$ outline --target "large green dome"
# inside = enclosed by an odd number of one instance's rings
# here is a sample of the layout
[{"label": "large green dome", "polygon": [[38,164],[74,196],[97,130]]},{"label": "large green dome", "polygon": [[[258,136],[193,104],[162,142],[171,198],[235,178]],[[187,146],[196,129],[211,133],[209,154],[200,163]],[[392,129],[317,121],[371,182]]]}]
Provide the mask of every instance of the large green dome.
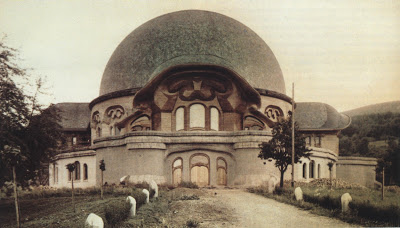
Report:
[{"label": "large green dome", "polygon": [[285,94],[285,85],[280,67],[272,51],[259,36],[245,25],[229,17],[217,13],[197,10],[188,10],[170,13],[150,20],[133,31],[121,42],[112,55],[106,67],[101,81],[100,96],[125,89],[142,87],[154,77],[164,70],[177,65],[194,64],[216,65],[225,67],[235,72],[243,78],[253,87],[270,90]]}]

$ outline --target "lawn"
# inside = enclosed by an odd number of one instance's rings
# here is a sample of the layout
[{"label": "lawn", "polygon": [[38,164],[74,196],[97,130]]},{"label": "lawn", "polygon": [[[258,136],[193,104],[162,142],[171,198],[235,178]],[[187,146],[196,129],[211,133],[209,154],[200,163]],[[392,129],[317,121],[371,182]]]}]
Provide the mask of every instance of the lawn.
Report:
[{"label": "lawn", "polygon": [[[20,206],[21,222],[23,227],[82,227],[89,213],[94,213],[104,218],[104,207],[112,202],[124,201],[126,197],[122,196],[107,196],[103,201],[97,196],[79,196],[75,198],[76,206],[76,211],[74,214],[71,197],[54,197],[34,199],[21,199],[19,204]],[[8,199],[0,201],[0,224],[4,227],[15,227],[15,214],[14,199]]]},{"label": "lawn", "polygon": [[[291,204],[320,215],[334,217],[348,222],[366,226],[400,226],[400,187],[394,187],[386,188],[384,200],[381,199],[381,191],[377,189],[372,189],[364,187],[351,185],[338,181],[336,183],[338,187],[331,187],[328,180],[316,180],[309,183],[296,183],[296,187],[300,186],[303,192],[304,202],[297,202],[294,198],[294,189],[290,187],[290,183],[286,182],[284,188],[275,190],[274,194],[268,193],[267,188],[262,186],[255,188],[248,188],[249,191],[255,193],[286,203]],[[353,199],[350,205],[351,212],[345,214],[341,213],[341,203],[340,198],[345,193],[349,193]]]}]

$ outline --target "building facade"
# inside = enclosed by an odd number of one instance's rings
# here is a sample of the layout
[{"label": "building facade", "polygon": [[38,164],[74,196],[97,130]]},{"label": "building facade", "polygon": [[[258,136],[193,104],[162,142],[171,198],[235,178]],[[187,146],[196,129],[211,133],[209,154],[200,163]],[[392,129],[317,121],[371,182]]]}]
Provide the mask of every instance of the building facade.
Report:
[{"label": "building facade", "polygon": [[[63,127],[76,130],[69,135],[72,146],[76,141],[77,147],[64,149],[50,166],[50,185],[57,187],[69,186],[72,177],[77,188],[99,185],[100,181],[99,163],[102,159],[106,164],[104,182],[118,184],[121,178],[129,175],[129,182],[137,182],[154,180],[158,183],[178,184],[183,181],[195,182],[200,186],[249,186],[262,184],[272,178],[279,179],[279,172],[272,161],[259,160],[258,156],[260,143],[271,139],[271,129],[278,119],[286,117],[291,109],[291,99],[286,95],[284,79],[279,64],[272,51],[262,39],[250,29],[234,19],[208,11],[189,10],[171,13],[152,19],[136,29],[123,40],[113,53],[104,71],[98,97],[88,104],[63,103],[58,105],[63,112]],[[301,130],[307,137],[307,144],[312,150],[312,156],[295,165],[295,179],[299,181],[320,178],[328,178],[330,174],[328,163],[337,164],[339,153],[338,133],[352,122],[349,117],[339,113],[327,104],[309,102],[296,104],[296,118]],[[78,169],[69,176],[65,164],[76,162]],[[79,145],[81,138],[90,139],[90,145]],[[335,164],[331,175],[336,176]]]}]

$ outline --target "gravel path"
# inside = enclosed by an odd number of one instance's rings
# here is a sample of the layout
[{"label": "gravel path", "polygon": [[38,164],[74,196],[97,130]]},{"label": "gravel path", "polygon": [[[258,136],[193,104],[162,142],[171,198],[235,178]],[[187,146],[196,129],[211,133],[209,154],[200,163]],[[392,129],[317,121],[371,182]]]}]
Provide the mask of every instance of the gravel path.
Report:
[{"label": "gravel path", "polygon": [[235,221],[231,221],[229,225],[231,227],[348,227],[352,225],[336,219],[315,215],[297,208],[293,206],[278,202],[274,200],[239,190],[215,190],[209,190],[214,192],[214,198],[217,204],[224,207],[233,209],[234,213],[232,216],[235,217]]}]

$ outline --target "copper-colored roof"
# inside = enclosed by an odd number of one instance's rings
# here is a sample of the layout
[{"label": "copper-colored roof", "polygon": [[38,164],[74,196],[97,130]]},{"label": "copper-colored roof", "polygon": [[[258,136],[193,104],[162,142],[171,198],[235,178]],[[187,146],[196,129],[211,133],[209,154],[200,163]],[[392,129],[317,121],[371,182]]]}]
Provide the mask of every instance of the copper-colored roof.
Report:
[{"label": "copper-colored roof", "polygon": [[89,103],[59,103],[55,105],[61,112],[60,111],[61,120],[60,124],[65,131],[82,131],[87,130],[90,122],[90,118],[91,112],[89,108]]},{"label": "copper-colored roof", "polygon": [[296,103],[295,116],[295,120],[299,125],[300,130],[340,130],[346,128],[351,123],[351,119],[348,115],[341,114],[335,109],[331,106],[327,104],[316,102],[300,102]]},{"label": "copper-colored roof", "polygon": [[215,65],[227,68],[235,72],[247,81],[252,87],[265,89],[285,94],[285,82],[279,64],[270,48],[258,35],[245,25],[229,17],[217,13],[197,10],[187,10],[166,14],[146,22],[131,33],[121,42],[112,55],[106,67],[101,81],[100,96],[125,89],[143,87],[152,79],[163,71],[171,67],[180,65],[195,64]]}]

